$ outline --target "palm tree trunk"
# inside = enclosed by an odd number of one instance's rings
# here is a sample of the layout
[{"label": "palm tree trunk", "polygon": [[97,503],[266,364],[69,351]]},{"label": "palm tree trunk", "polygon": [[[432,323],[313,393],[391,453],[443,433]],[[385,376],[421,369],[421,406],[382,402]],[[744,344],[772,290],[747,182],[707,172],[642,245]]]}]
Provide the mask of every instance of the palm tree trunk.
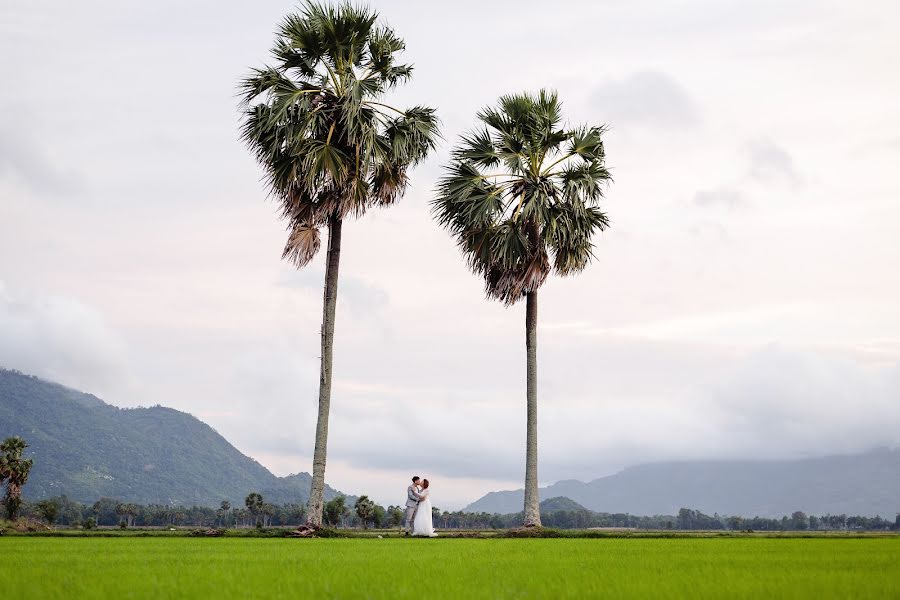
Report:
[{"label": "palm tree trunk", "polygon": [[537,339],[536,335],[537,315],[537,291],[527,292],[526,301],[526,343],[527,365],[527,383],[526,387],[527,405],[526,466],[524,502],[524,523],[525,527],[541,526],[539,507],[540,502],[538,489],[537,456]]},{"label": "palm tree trunk", "polygon": [[16,521],[19,515],[19,511],[21,503],[21,488],[17,481],[10,477],[7,481],[7,491],[5,501],[7,516],[10,521]]},{"label": "palm tree trunk", "polygon": [[329,233],[323,309],[323,321],[321,331],[321,360],[317,426],[316,431],[311,488],[308,504],[307,525],[321,528],[323,513],[326,457],[331,390],[334,328],[337,296],[342,220],[333,216],[329,223]]}]

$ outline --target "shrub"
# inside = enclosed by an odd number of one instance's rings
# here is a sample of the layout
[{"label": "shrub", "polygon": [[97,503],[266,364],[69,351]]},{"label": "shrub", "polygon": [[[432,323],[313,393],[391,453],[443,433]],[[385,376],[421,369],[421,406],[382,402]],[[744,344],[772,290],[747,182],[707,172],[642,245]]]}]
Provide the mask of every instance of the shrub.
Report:
[{"label": "shrub", "polygon": [[562,537],[561,533],[557,530],[540,527],[525,527],[507,530],[502,537],[515,538],[555,538]]},{"label": "shrub", "polygon": [[333,528],[328,528],[324,527],[317,530],[314,537],[323,538],[337,538],[350,537],[350,535],[346,533]]}]

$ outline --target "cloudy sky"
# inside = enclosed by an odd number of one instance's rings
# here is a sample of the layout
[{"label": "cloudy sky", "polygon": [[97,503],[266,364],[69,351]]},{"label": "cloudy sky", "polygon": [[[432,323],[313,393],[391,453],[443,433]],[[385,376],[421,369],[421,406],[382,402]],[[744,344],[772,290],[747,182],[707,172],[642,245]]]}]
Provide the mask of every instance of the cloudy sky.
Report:
[{"label": "cloudy sky", "polygon": [[[426,205],[452,143],[472,124],[476,111],[505,92],[557,88],[571,122],[608,123],[607,152],[615,180],[605,205],[614,225],[597,240],[597,260],[579,278],[549,280],[542,292],[539,337],[541,480],[592,479],[639,462],[678,458],[814,456],[900,443],[900,111],[898,2],[665,1],[421,3],[385,0],[377,9],[408,43],[406,58],[417,66],[415,81],[393,96],[392,103],[437,106],[447,143],[413,174],[413,186],[399,205],[345,225],[327,478],[337,488],[399,503],[410,472],[432,476],[437,506],[456,509],[490,490],[520,487],[524,471],[524,309],[485,300],[480,281],[468,272],[449,237],[432,222]],[[265,61],[274,26],[294,2],[5,1],[0,24],[0,360],[2,364],[89,391],[118,406],[162,404],[191,412],[279,475],[310,470],[317,395],[322,257],[300,273],[279,260],[285,233],[260,183],[260,171],[237,139],[236,80]]]}]

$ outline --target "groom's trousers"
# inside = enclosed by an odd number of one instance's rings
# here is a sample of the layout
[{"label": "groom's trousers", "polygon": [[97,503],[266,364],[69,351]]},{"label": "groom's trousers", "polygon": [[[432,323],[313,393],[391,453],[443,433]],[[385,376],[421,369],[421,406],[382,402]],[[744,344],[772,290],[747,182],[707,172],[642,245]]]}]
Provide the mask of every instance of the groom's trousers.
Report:
[{"label": "groom's trousers", "polygon": [[418,506],[406,506],[406,527],[407,531],[412,532],[415,515],[417,511]]}]

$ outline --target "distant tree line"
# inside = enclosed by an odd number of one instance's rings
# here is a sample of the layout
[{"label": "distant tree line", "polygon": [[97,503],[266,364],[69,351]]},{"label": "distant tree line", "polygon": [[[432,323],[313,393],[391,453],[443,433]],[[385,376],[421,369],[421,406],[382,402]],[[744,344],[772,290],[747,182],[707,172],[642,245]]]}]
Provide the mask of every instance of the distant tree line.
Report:
[{"label": "distant tree line", "polygon": [[801,511],[795,511],[791,515],[780,518],[751,517],[706,515],[698,511],[682,508],[678,515],[678,529],[686,530],[695,529],[718,529],[764,531],[808,531],[863,530],[900,530],[900,512],[893,521],[877,516],[872,517],[841,514],[837,515],[827,514],[822,516],[808,515]]},{"label": "distant tree line", "polygon": [[[306,505],[298,503],[275,505],[267,503],[259,493],[250,493],[242,506],[233,506],[226,499],[219,507],[148,505],[122,502],[111,498],[102,498],[92,504],[83,504],[63,496],[32,503],[22,500],[18,508],[22,516],[41,520],[51,525],[91,527],[99,526],[140,527],[216,527],[239,528],[262,527],[293,527],[305,522]],[[708,515],[696,510],[681,508],[677,515],[640,516],[623,513],[605,513],[586,510],[558,510],[542,513],[543,526],[564,529],[577,529],[601,527],[664,530],[801,531],[831,531],[840,530],[871,531],[900,530],[900,513],[893,521],[877,516],[871,517],[855,515],[808,515],[800,511],[778,518]],[[363,494],[351,506],[343,495],[324,503],[323,518],[326,525],[341,528],[400,528],[403,522],[404,508],[392,505],[384,508]],[[433,513],[435,526],[440,529],[504,529],[520,526],[523,514],[499,514],[442,511],[435,506]]]},{"label": "distant tree line", "polygon": [[52,525],[92,527],[96,526],[145,527],[183,526],[240,528],[258,526],[263,527],[296,525],[304,520],[306,507],[302,504],[273,505],[264,502],[260,494],[250,494],[244,507],[232,507],[230,502],[224,500],[218,508],[197,506],[175,506],[156,504],[144,505],[123,502],[112,498],[102,498],[92,504],[82,504],[63,495],[34,503],[23,502],[20,509],[21,515],[42,520]]},{"label": "distant tree line", "polygon": [[[682,507],[677,515],[638,516],[625,513],[607,513],[584,510],[559,510],[542,514],[543,526],[564,529],[575,529],[601,527],[618,528],[689,530],[778,531],[891,530],[900,531],[900,512],[893,521],[878,516],[873,517],[840,515],[808,516],[799,510],[781,518],[751,517],[708,515],[697,510]],[[493,529],[513,527],[520,522],[522,515],[494,515],[466,513],[446,513],[441,514],[440,527],[449,528],[478,528],[487,521]]]}]

